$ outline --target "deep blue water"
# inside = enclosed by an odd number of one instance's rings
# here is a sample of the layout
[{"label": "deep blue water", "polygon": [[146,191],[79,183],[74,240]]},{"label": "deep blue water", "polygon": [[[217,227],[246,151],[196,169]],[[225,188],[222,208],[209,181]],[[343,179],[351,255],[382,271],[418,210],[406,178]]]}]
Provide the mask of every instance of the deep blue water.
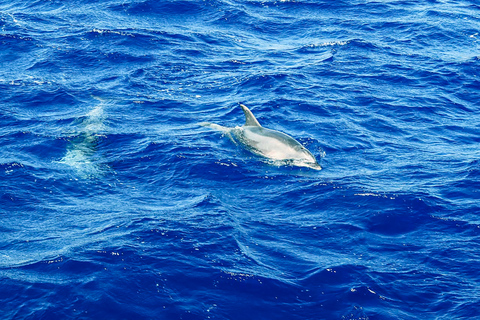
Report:
[{"label": "deep blue water", "polygon": [[[480,6],[477,1],[350,0],[246,1],[229,0],[179,1],[128,0],[3,0],[0,9],[0,319],[480,319]],[[239,101],[249,107],[263,126],[290,134],[312,151],[324,170],[275,165],[248,152],[217,131],[198,125],[204,121],[232,127],[245,123]]]}]

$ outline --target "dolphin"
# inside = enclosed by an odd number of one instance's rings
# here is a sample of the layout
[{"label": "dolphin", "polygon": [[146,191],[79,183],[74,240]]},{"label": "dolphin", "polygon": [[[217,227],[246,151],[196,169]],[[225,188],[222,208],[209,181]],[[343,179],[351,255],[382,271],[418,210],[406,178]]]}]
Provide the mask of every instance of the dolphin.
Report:
[{"label": "dolphin", "polygon": [[82,178],[87,179],[99,176],[107,166],[102,163],[102,159],[97,152],[99,142],[101,137],[105,137],[102,133],[107,129],[104,123],[105,117],[105,108],[110,102],[97,97],[92,97],[101,102],[91,110],[85,116],[81,117],[84,120],[76,120],[75,122],[78,126],[75,131],[75,137],[71,140],[64,157],[60,160],[56,162],[68,165]]},{"label": "dolphin", "polygon": [[202,125],[227,133],[233,140],[238,142],[243,145],[246,149],[255,154],[272,160],[278,163],[280,163],[320,170],[322,169],[311,152],[309,151],[301,144],[293,138],[286,134],[278,131],[269,129],[262,127],[251,111],[245,105],[240,104],[246,119],[245,124],[241,127],[230,128],[210,123],[202,123]]}]

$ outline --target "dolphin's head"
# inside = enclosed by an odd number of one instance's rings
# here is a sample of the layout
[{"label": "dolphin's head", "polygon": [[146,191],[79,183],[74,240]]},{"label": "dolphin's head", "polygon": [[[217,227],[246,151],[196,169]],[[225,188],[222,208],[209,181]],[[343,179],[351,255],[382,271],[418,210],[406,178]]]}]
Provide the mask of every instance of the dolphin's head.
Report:
[{"label": "dolphin's head", "polygon": [[313,158],[313,162],[311,159],[303,159],[293,160],[292,164],[299,167],[305,167],[316,170],[322,170],[322,168],[320,164]]},{"label": "dolphin's head", "polygon": [[316,170],[322,170],[322,167],[316,162],[307,166],[310,168]]},{"label": "dolphin's head", "polygon": [[322,168],[318,162],[317,161],[314,155],[307,149],[303,146],[299,144],[299,152],[301,156],[294,160],[295,165],[299,166],[306,167],[316,170],[321,170]]}]

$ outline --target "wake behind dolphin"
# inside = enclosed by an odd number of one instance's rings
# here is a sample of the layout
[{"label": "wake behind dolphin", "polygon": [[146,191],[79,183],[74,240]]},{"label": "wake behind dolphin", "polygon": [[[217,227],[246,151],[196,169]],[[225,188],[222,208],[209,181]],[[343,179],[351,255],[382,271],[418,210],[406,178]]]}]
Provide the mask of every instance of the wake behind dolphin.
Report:
[{"label": "wake behind dolphin", "polygon": [[245,105],[240,104],[246,118],[245,124],[241,127],[230,128],[210,123],[203,123],[202,125],[231,134],[230,137],[242,144],[245,148],[253,153],[272,160],[278,163],[289,164],[302,167],[308,167],[317,170],[322,169],[311,152],[293,138],[286,134],[278,131],[265,128],[261,126],[251,111]]}]

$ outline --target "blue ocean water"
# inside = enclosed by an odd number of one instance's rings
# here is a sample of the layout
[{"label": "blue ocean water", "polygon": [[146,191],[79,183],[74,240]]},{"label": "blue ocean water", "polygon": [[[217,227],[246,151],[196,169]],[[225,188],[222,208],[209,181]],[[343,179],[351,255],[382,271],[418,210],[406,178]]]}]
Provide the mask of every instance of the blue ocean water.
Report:
[{"label": "blue ocean water", "polygon": [[[146,0],[13,0],[0,2],[0,315],[2,319],[471,319],[480,317],[480,77],[480,6],[477,1],[351,0],[328,1]],[[313,152],[324,170],[274,165],[242,148],[220,133],[199,125],[204,121],[232,127],[245,123],[239,101],[249,107],[263,126],[290,134]]]}]

